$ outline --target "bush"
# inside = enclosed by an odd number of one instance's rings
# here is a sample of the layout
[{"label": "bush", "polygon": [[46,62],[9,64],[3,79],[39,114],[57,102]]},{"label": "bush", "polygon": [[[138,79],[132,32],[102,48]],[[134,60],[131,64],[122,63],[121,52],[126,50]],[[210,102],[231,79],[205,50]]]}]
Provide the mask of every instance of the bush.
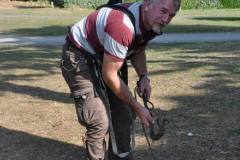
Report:
[{"label": "bush", "polygon": [[[202,8],[202,9],[221,8],[240,8],[240,0],[181,0],[182,2],[181,10],[182,8],[183,10],[190,9],[197,9]],[[107,0],[20,0],[23,1],[53,1],[55,6],[61,7],[62,8],[66,8],[70,7],[77,6],[85,8],[95,8],[100,5],[105,4],[109,1]],[[140,2],[143,0],[122,0],[124,4],[125,3],[131,3],[136,2]]]},{"label": "bush", "polygon": [[54,5],[62,8],[67,8],[75,6],[77,6],[85,8],[96,8],[96,7],[106,3],[109,1],[107,0],[50,0],[48,1],[53,1]]},{"label": "bush", "polygon": [[12,1],[18,1],[29,2],[33,1],[31,2],[48,2],[50,0],[9,0]]},{"label": "bush", "polygon": [[[103,4],[105,4],[110,0],[50,0],[48,1],[53,1],[54,5],[62,8],[66,8],[74,6],[77,6],[85,8],[95,8]],[[125,3],[140,2],[143,0],[122,0],[124,4]]]},{"label": "bush", "polygon": [[196,4],[196,0],[182,0],[181,3],[181,9],[185,10],[188,9],[194,9],[196,5],[195,2]]},{"label": "bush", "polygon": [[204,9],[218,8],[222,8],[222,6],[220,2],[218,1],[220,0],[182,0],[182,4],[181,9],[185,10],[188,9],[201,9],[199,8]]},{"label": "bush", "polygon": [[200,3],[199,8],[206,9],[218,8],[222,8],[222,6],[220,2],[218,1],[220,0],[200,0]]},{"label": "bush", "polygon": [[230,8],[234,9],[235,8],[240,8],[240,0],[219,0],[223,7],[224,8]]}]

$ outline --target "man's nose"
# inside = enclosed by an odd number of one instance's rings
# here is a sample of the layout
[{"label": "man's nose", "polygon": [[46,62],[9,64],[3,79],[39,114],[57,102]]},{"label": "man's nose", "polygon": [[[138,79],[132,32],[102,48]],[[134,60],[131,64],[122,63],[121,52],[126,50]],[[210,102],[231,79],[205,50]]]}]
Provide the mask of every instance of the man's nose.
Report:
[{"label": "man's nose", "polygon": [[165,23],[167,23],[169,18],[169,14],[164,14],[163,18],[162,16],[162,21]]}]

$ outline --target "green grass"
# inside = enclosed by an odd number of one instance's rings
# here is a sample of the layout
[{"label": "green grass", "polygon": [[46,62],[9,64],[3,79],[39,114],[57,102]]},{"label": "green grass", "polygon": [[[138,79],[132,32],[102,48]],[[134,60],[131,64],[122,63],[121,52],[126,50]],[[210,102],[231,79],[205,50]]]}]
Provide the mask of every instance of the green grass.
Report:
[{"label": "green grass", "polygon": [[[171,122],[166,128],[166,133],[160,141],[151,142],[154,153],[161,159],[171,160],[180,159],[230,159],[240,159],[239,141],[240,103],[239,99],[240,93],[240,41],[234,42],[192,43],[150,44],[147,49],[147,65],[151,79],[152,93],[151,100],[155,106],[155,116],[167,119]],[[75,121],[76,115],[74,105],[69,96],[69,89],[62,77],[59,67],[59,61],[61,57],[61,47],[55,46],[48,47],[42,46],[37,47],[25,46],[0,46],[0,131],[1,140],[0,147],[0,160],[11,159],[17,159],[21,160],[28,159],[44,160],[57,159],[68,159],[75,160],[84,158],[85,152],[82,144],[81,137],[86,130]],[[146,141],[143,134],[139,120],[136,119],[136,148],[134,154],[135,159],[142,160],[151,160]],[[129,87],[132,92],[138,78],[130,65],[129,70]],[[193,133],[192,137],[187,136],[189,132]]]},{"label": "green grass", "polygon": [[22,3],[23,6],[21,7],[11,8],[13,9],[5,8],[7,9],[1,7],[0,14],[13,15],[32,15],[49,16],[69,16],[76,17],[89,14],[90,13],[94,10],[91,9],[84,9],[76,7],[77,8],[68,8],[62,9],[64,8],[60,8],[54,7],[56,8],[51,8],[51,7],[46,5],[44,8],[44,6],[38,7],[26,5],[26,3]]},{"label": "green grass", "polygon": [[[0,16],[0,21],[5,23],[0,23],[0,34],[8,34],[21,35],[32,36],[37,35],[41,36],[46,35],[66,35],[67,30],[67,26],[72,26],[84,17],[90,13],[95,10],[75,8],[67,9],[52,8],[46,7],[48,8],[32,8],[28,9],[24,8],[10,9],[1,9],[0,14],[7,15],[12,15],[45,16],[43,17],[14,17]],[[195,33],[200,32],[240,32],[240,9],[219,9],[217,10],[183,10],[179,11],[178,15],[174,18],[169,26],[164,29],[164,33],[185,33],[191,32]]]},{"label": "green grass", "polygon": [[[71,9],[48,8],[35,8],[33,9],[24,9],[0,10],[0,14],[2,14],[5,16],[0,16],[0,21],[5,22],[5,23],[0,24],[1,28],[0,29],[0,34],[9,34],[18,35],[33,36],[40,35],[38,36],[55,35],[65,35],[68,31],[68,26],[72,26],[73,25],[81,19],[92,11],[93,10],[75,8]],[[31,16],[32,17],[27,17],[27,16]],[[13,15],[12,17],[10,16]],[[38,17],[33,17],[36,16]]]},{"label": "green grass", "polygon": [[226,10],[224,9],[214,9],[210,10],[180,10],[176,17],[173,19],[169,26],[164,29],[165,32],[170,33],[177,33],[206,32],[240,32],[240,9],[233,10],[233,9]]},{"label": "green grass", "polygon": [[234,132],[238,134],[240,134],[240,127],[237,127],[233,129],[233,133]]}]

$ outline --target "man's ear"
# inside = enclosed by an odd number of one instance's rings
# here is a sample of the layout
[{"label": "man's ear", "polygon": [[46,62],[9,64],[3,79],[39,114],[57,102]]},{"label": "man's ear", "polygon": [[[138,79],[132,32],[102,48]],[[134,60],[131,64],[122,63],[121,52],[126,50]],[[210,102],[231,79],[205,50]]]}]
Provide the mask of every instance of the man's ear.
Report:
[{"label": "man's ear", "polygon": [[148,6],[145,6],[145,11],[148,11]]},{"label": "man's ear", "polygon": [[144,10],[147,11],[149,10],[149,0],[145,0],[144,5]]}]

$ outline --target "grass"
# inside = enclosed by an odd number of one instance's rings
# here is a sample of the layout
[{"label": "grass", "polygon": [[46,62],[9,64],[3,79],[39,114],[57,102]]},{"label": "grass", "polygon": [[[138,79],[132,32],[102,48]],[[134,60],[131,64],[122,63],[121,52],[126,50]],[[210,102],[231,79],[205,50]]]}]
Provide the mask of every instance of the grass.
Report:
[{"label": "grass", "polygon": [[234,132],[238,134],[240,134],[240,127],[237,127],[233,129],[233,133]]},{"label": "grass", "polygon": [[[9,9],[2,8],[0,11],[0,21],[5,23],[0,23],[0,34],[9,34],[29,36],[59,35],[66,35],[67,31],[68,31],[67,26],[72,26],[84,17],[89,14],[95,10],[84,9],[78,8],[64,9],[45,7],[17,7],[19,8]],[[174,18],[169,26],[164,29],[165,33],[187,33],[191,32],[195,33],[200,32],[240,32],[240,9],[218,9],[214,10],[183,10],[179,11],[178,15]]]},{"label": "grass", "polygon": [[36,35],[40,36],[53,35],[51,36],[58,35],[65,35],[68,31],[68,26],[72,26],[90,12],[89,10],[76,8],[77,9],[69,9],[49,8],[36,8],[32,9],[11,9],[9,13],[9,9],[7,10],[1,10],[0,13],[4,16],[0,16],[0,20],[5,23],[1,24],[0,34],[8,34],[28,36],[36,36]]},{"label": "grass", "polygon": [[[147,50],[147,64],[151,78],[152,92],[151,100],[155,106],[155,113],[158,117],[167,118],[170,122],[166,129],[166,133],[163,138],[159,141],[151,143],[153,151],[159,159],[168,160],[185,159],[189,160],[202,159],[211,160],[236,159],[240,158],[239,138],[240,112],[239,108],[240,104],[239,98],[240,94],[240,62],[240,45],[239,47],[240,40],[235,42],[197,43],[150,44]],[[0,134],[1,138],[0,149],[0,160],[20,159],[18,160],[33,159],[40,160],[65,159],[72,160],[81,159],[85,156],[85,152],[82,146],[81,135],[85,132],[84,128],[80,126],[76,120],[76,115],[73,102],[69,97],[69,90],[62,77],[59,67],[59,60],[61,56],[61,47],[57,46],[48,47],[44,46],[37,47],[7,46],[0,46],[0,113],[1,117],[0,124]],[[137,145],[134,154],[135,159],[142,160],[151,160],[146,141],[143,134],[139,120],[136,120],[136,137]],[[132,91],[136,84],[137,77],[131,66],[129,68],[130,88]],[[192,137],[187,136],[188,133],[193,133]]]},{"label": "grass", "polygon": [[[240,141],[239,137],[240,129],[239,109],[240,103],[239,99],[240,93],[240,65],[240,50],[239,41],[233,42],[195,43],[150,44],[147,50],[147,65],[151,77],[152,93],[151,100],[155,106],[155,114],[159,117],[168,119],[170,123],[166,128],[166,133],[160,141],[151,143],[152,148],[159,160],[174,160],[178,159],[195,160],[205,159],[210,160],[240,159]],[[33,160],[76,160],[85,158],[85,151],[82,145],[81,137],[86,130],[76,122],[76,115],[73,101],[69,97],[69,90],[62,77],[59,67],[59,62],[61,55],[61,47],[57,46],[48,47],[44,46],[35,47],[9,46],[0,46],[0,138],[0,160]],[[72,25],[92,11],[78,8],[66,9],[43,7],[20,7],[13,9],[0,8],[0,15],[0,22],[0,34],[31,35],[65,35],[67,31],[67,26]],[[177,17],[175,17],[170,26],[164,31],[170,33],[181,32],[212,32],[239,31],[240,14],[239,9],[234,10],[194,10],[180,11]],[[136,119],[136,140],[137,144],[134,154],[136,160],[151,160],[151,158],[139,119]],[[137,76],[130,65],[129,70],[129,87],[132,91],[136,84]],[[7,15],[37,15],[40,17],[7,17]],[[193,133],[193,137],[188,137],[187,133]]]},{"label": "grass", "polygon": [[212,9],[210,10],[180,10],[176,17],[173,19],[169,26],[163,30],[167,33],[185,33],[208,32],[240,32],[240,14],[239,9],[233,10],[235,9],[228,9],[230,10],[222,9]]}]

